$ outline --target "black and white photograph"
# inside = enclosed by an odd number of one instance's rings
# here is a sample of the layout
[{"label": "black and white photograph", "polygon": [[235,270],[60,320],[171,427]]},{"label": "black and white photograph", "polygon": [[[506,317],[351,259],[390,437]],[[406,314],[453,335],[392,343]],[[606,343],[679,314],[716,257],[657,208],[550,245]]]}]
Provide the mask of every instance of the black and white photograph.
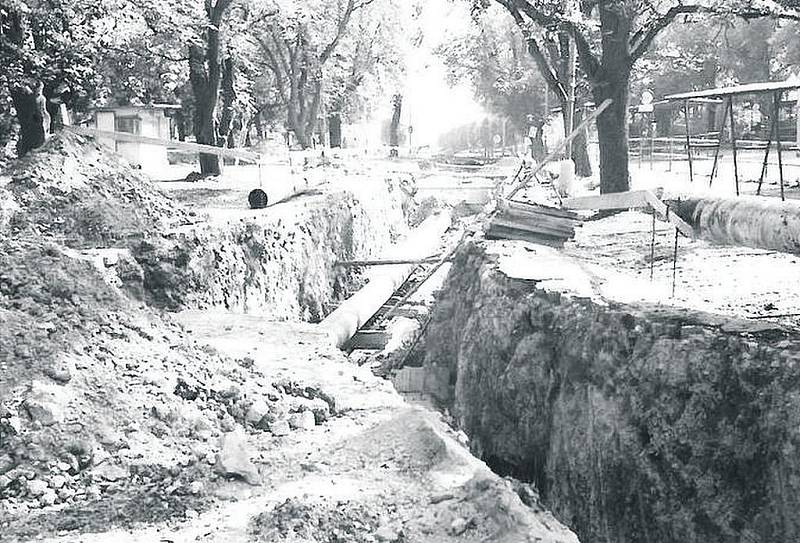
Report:
[{"label": "black and white photograph", "polygon": [[0,0],[0,543],[800,543],[800,0]]}]

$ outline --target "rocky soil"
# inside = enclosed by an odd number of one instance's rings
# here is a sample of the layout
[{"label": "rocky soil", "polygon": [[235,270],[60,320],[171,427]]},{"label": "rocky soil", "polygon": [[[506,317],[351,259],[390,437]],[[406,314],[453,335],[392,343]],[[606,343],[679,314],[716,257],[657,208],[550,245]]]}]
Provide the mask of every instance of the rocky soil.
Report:
[{"label": "rocky soil", "polygon": [[233,203],[216,208],[217,194],[175,201],[108,151],[80,138],[55,136],[45,147],[0,173],[0,503],[0,539],[67,541],[521,541],[574,542],[577,538],[543,509],[528,486],[502,481],[469,453],[437,415],[408,408],[387,382],[348,361],[317,329],[300,321],[316,319],[359,281],[338,270],[335,260],[375,256],[406,229],[405,218],[415,208],[394,178],[361,176],[347,182],[334,172],[319,192],[255,213]]},{"label": "rocky soil", "polygon": [[789,329],[663,305],[615,302],[602,294],[599,277],[586,273],[582,263],[545,248],[516,247],[521,275],[503,273],[509,266],[499,250],[474,243],[458,253],[425,339],[426,365],[449,368],[455,395],[451,407],[460,427],[470,436],[471,450],[496,470],[534,483],[546,505],[584,541],[617,542],[754,541],[791,541],[800,537],[800,462],[800,335]]}]

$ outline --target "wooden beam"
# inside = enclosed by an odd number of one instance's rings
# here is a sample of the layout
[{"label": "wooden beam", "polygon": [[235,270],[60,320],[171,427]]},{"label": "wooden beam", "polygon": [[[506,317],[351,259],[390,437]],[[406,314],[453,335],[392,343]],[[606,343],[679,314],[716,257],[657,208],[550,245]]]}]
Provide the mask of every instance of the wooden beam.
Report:
[{"label": "wooden beam", "polygon": [[645,190],[613,193],[564,199],[563,206],[568,209],[603,210],[641,208],[647,207],[653,210],[660,216],[675,226],[685,236],[691,238],[696,237],[693,228],[674,213],[670,212],[668,207],[657,197],[652,192]]},{"label": "wooden beam", "polygon": [[567,198],[563,200],[563,207],[567,209],[584,210],[601,210],[624,209],[649,207],[649,202],[646,193],[650,191],[641,190],[637,191],[631,191],[579,197]]},{"label": "wooden beam", "polygon": [[127,142],[141,143],[162,146],[171,149],[199,152],[225,157],[236,158],[258,164],[263,159],[261,154],[240,149],[233,149],[201,144],[142,136],[121,132],[111,132],[77,126],[65,126],[64,129],[77,134],[97,138],[104,138]]}]

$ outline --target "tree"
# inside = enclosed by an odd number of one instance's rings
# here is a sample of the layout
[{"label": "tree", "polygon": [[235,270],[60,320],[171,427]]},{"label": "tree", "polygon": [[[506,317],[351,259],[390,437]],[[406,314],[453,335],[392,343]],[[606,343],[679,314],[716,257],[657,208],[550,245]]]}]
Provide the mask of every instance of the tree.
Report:
[{"label": "tree", "polygon": [[[220,34],[224,16],[231,4],[232,0],[205,0],[205,27],[200,41],[189,45],[189,77],[195,100],[194,117],[195,142],[202,144],[215,145],[219,143],[218,139],[216,111],[220,85],[222,77],[221,41]],[[219,157],[216,155],[200,153],[200,175],[220,175]],[[228,60],[228,77],[232,79],[233,63]]]},{"label": "tree", "polygon": [[[572,113],[574,109],[575,99],[571,95],[576,82],[570,63],[570,38],[563,32],[547,41],[545,50],[538,50],[525,40],[513,20],[507,20],[497,6],[490,6],[486,12],[476,14],[476,23],[471,32],[440,47],[438,51],[449,68],[451,79],[458,80],[470,79],[477,96],[489,110],[507,117],[515,126],[518,132],[526,135],[529,127],[526,121],[528,115],[532,115],[536,124],[542,126],[548,115],[542,91],[549,89],[555,96],[561,109],[566,135],[570,132],[569,126],[574,125]],[[571,151],[579,176],[591,176],[591,168],[586,147],[586,139],[582,137],[574,141]],[[558,70],[545,77],[542,62],[557,66]],[[578,95],[586,94],[584,87],[579,84]]]},{"label": "tree", "polygon": [[324,105],[327,116],[331,147],[342,146],[342,123],[346,121],[352,122],[368,117],[377,103],[383,101],[389,88],[397,88],[404,69],[404,61],[401,51],[405,43],[405,27],[401,24],[399,9],[396,3],[383,1],[374,3],[369,9],[361,10],[355,15],[351,23],[352,29],[345,36],[326,67],[325,74]]},{"label": "tree", "polygon": [[[628,151],[628,119],[629,85],[633,66],[647,51],[656,37],[680,17],[696,14],[728,14],[747,19],[775,16],[797,18],[797,13],[768,0],[756,3],[746,0],[699,0],[682,2],[678,0],[655,2],[648,0],[578,0],[567,2],[560,0],[493,0],[505,8],[524,31],[530,47],[542,50],[541,32],[566,32],[574,41],[581,69],[590,83],[594,99],[597,105],[610,98],[614,103],[597,118],[600,153],[600,174],[601,192],[605,193],[629,190]],[[548,61],[541,69],[552,75],[557,69]],[[476,8],[485,9],[490,0],[477,0]]]},{"label": "tree", "polygon": [[267,67],[274,75],[281,98],[287,109],[287,128],[293,131],[299,143],[305,148],[311,147],[323,97],[323,70],[344,37],[353,14],[371,4],[375,0],[338,0],[334,2],[311,0],[302,7],[294,2],[282,7],[278,13],[261,24],[255,38],[261,49]]},{"label": "tree", "polygon": [[[38,83],[44,84],[44,95],[48,100],[53,129],[61,122],[54,102],[64,90],[69,89],[69,99],[73,105],[84,106],[94,94],[97,84],[97,75],[93,59],[97,52],[97,37],[93,25],[103,15],[105,5],[88,0],[64,0],[53,3],[30,0],[0,1],[0,65],[4,66],[0,73],[0,112],[0,142],[6,141],[11,134],[14,114],[20,127],[18,151],[20,155],[41,144],[44,136],[41,117],[37,112],[35,92]],[[13,105],[13,112],[5,106],[9,98]]]}]

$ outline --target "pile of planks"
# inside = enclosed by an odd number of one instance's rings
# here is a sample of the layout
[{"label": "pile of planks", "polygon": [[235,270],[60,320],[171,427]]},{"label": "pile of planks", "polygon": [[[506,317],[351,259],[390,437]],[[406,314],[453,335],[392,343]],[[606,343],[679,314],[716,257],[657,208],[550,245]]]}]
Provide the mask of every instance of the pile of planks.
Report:
[{"label": "pile of planks", "polygon": [[580,216],[573,212],[553,207],[536,204],[528,204],[504,199],[500,201],[494,215],[488,222],[485,232],[487,239],[507,239],[522,240],[557,247],[563,247],[564,242],[574,237],[576,225],[580,226],[581,220]]}]

